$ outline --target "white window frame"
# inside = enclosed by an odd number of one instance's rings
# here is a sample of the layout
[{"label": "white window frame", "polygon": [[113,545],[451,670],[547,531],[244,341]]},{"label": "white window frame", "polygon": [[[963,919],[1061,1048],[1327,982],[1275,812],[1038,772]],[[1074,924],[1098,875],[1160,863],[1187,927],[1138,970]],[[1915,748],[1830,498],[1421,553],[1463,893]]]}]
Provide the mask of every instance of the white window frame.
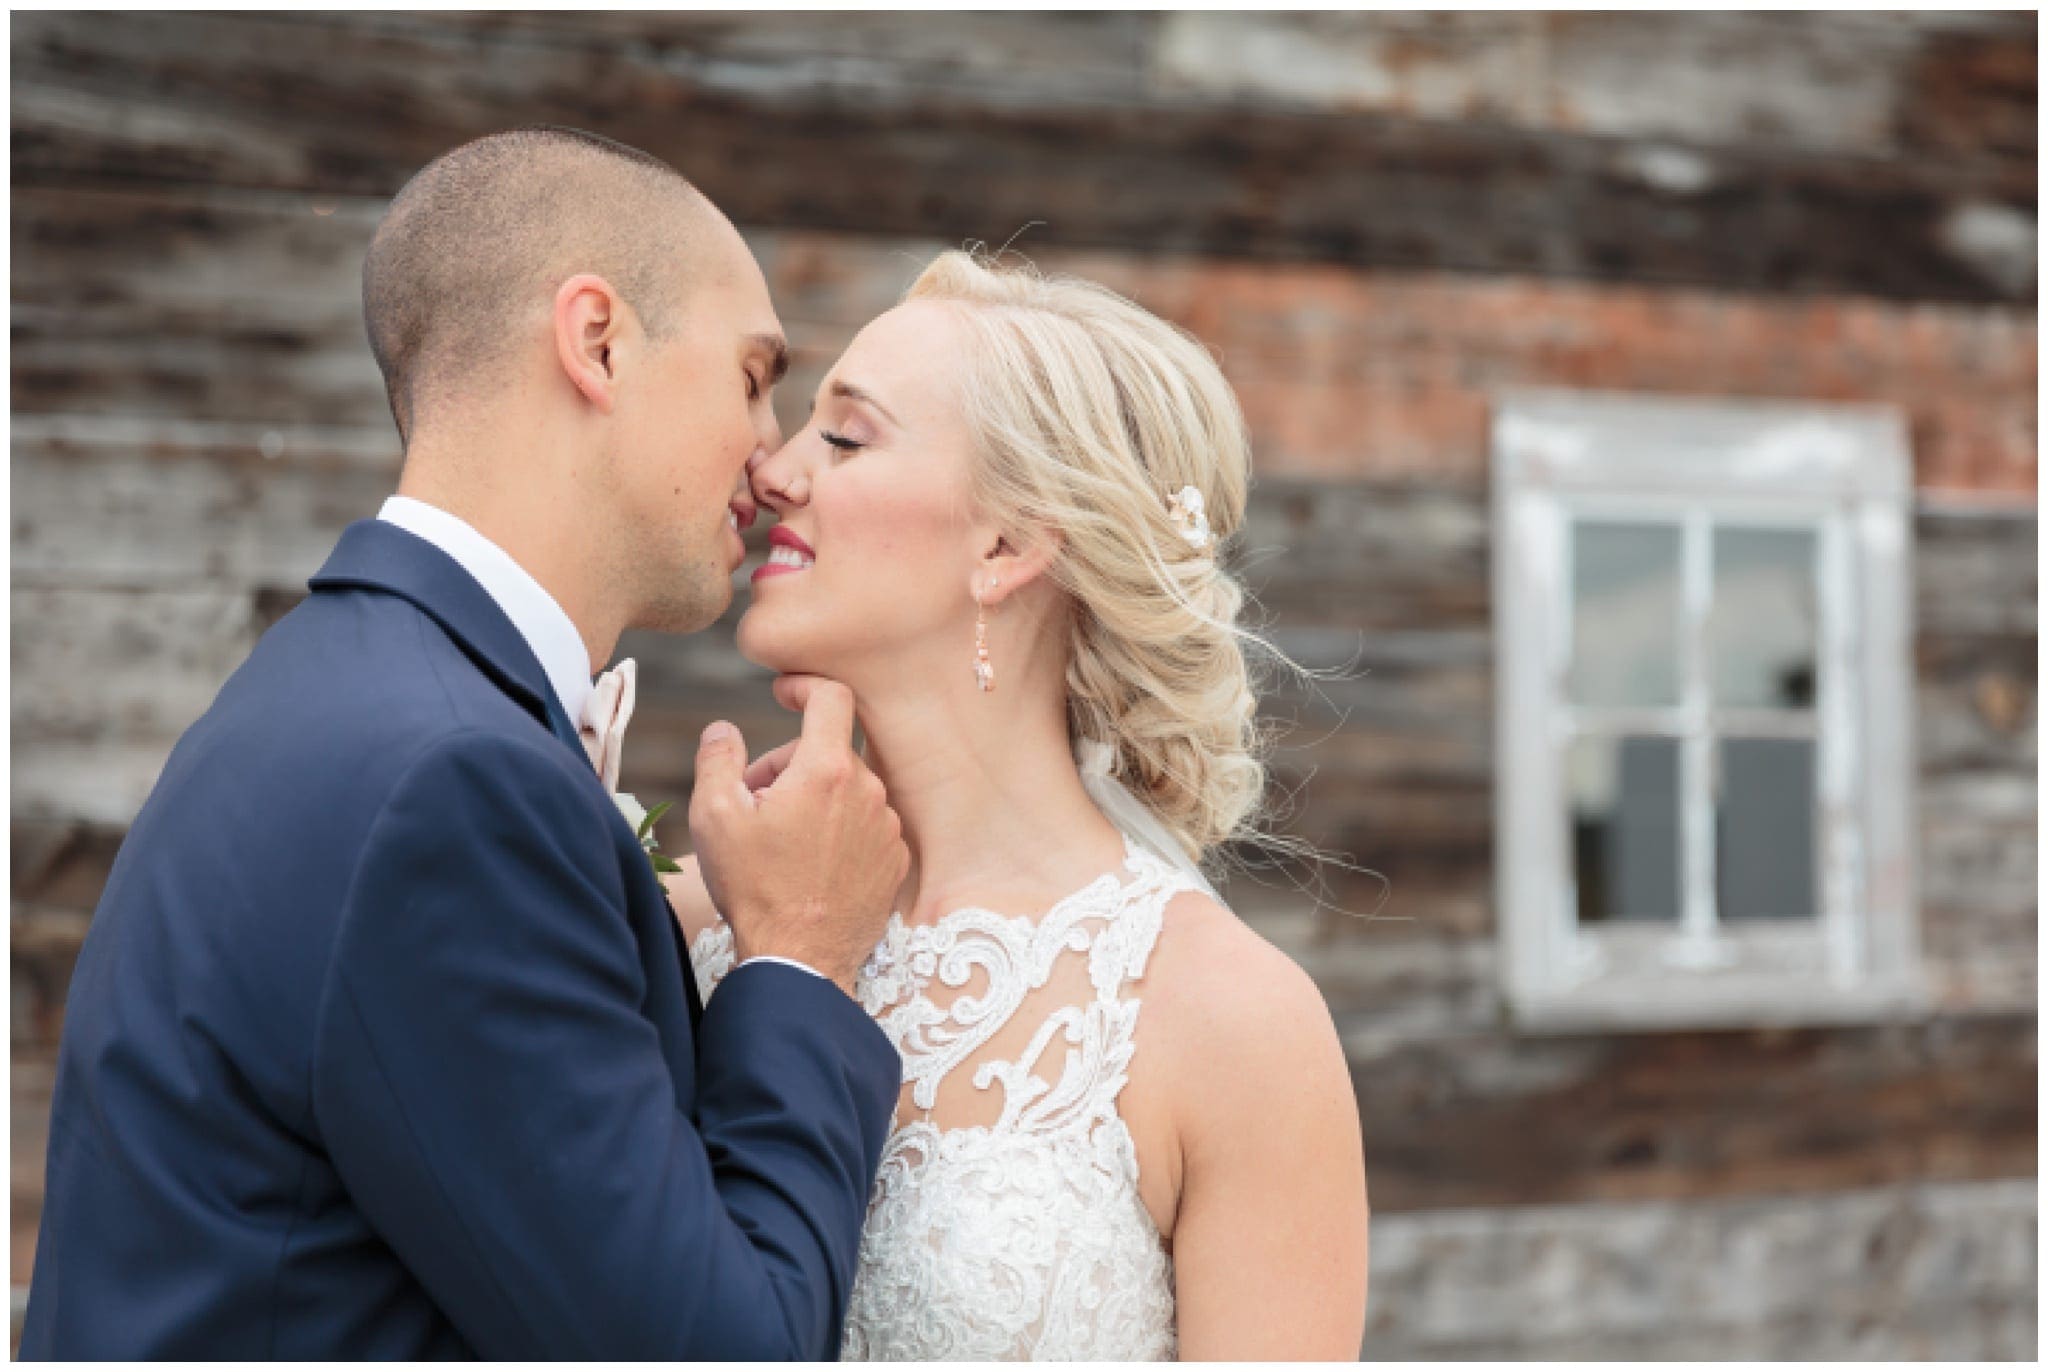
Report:
[{"label": "white window frame", "polygon": [[[1912,723],[1911,460],[1904,419],[1890,406],[1692,398],[1561,390],[1517,390],[1497,396],[1493,423],[1494,603],[1496,652],[1496,904],[1505,992],[1516,1023],[1529,1029],[1662,1028],[1859,1021],[1923,1013],[1912,820],[1916,769]],[[1683,914],[1674,924],[1578,925],[1563,756],[1574,729],[1567,684],[1572,616],[1569,541],[1574,516],[1677,523],[1681,531],[1681,702],[1674,709],[1643,712],[1645,728],[1680,738]],[[1815,836],[1822,902],[1817,922],[1714,922],[1709,737],[1717,716],[1704,695],[1705,611],[1711,599],[1711,523],[1718,518],[1816,528],[1820,571],[1816,776],[1821,795]]]}]

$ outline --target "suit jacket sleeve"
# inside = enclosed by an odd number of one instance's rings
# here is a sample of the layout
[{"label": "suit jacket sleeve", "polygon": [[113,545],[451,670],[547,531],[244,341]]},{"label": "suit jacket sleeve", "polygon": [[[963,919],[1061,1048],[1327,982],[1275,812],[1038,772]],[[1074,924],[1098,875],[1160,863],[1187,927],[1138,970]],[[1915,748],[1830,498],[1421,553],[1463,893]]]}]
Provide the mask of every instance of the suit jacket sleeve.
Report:
[{"label": "suit jacket sleeve", "polygon": [[627,918],[624,879],[602,797],[568,770],[574,759],[550,737],[527,744],[476,732],[442,742],[411,767],[377,819],[349,897],[320,1013],[314,1087],[315,1125],[354,1201],[483,1357],[820,1358],[835,1357],[867,1198],[900,1079],[900,1061],[880,1029],[831,982],[774,964],[738,969],[721,988],[699,1028],[699,1099],[681,1102],[653,1024],[640,1012],[645,978]]}]

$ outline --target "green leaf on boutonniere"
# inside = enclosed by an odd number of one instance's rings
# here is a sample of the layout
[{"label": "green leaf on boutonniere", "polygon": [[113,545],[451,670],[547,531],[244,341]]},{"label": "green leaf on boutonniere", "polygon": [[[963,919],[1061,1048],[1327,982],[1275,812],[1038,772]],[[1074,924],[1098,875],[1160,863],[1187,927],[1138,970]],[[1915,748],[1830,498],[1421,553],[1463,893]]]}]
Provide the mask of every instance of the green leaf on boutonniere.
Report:
[{"label": "green leaf on boutonniere", "polygon": [[645,813],[638,827],[636,835],[644,841],[650,834],[655,823],[674,805],[674,801],[663,801]]},{"label": "green leaf on boutonniere", "polygon": [[[658,838],[653,831],[655,823],[674,806],[673,800],[659,804],[641,814],[636,827],[636,837],[652,868],[657,877],[680,872],[682,868],[674,860],[659,852]],[[629,809],[625,802],[631,797],[615,797],[620,803],[620,808],[630,821],[634,812],[638,809],[636,801]]]}]

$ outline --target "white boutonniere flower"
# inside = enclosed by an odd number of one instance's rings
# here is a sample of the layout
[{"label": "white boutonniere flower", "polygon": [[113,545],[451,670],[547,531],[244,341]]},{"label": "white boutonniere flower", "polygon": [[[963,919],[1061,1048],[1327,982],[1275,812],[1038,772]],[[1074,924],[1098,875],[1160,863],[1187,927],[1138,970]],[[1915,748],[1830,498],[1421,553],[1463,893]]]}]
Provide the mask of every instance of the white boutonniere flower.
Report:
[{"label": "white boutonniere flower", "polygon": [[659,850],[657,837],[653,831],[654,824],[673,807],[674,801],[664,801],[650,810],[643,810],[633,795],[626,793],[614,793],[613,798],[623,816],[634,829],[641,846],[657,876],[681,871],[679,864]]}]

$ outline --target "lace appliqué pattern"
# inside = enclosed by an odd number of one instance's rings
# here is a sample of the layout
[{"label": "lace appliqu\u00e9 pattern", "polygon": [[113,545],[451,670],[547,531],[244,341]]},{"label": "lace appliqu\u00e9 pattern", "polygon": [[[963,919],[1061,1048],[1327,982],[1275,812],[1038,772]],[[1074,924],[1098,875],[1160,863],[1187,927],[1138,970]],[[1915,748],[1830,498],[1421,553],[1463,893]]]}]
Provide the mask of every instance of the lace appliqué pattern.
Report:
[{"label": "lace appliqu\u00e9 pattern", "polygon": [[[907,926],[895,915],[855,984],[859,1000],[899,1048],[906,1087],[871,1196],[841,1354],[845,1360],[1163,1360],[1176,1352],[1172,1263],[1139,1191],[1137,1150],[1115,1104],[1127,1078],[1141,1002],[1124,994],[1143,975],[1169,899],[1192,884],[1164,861],[1127,839],[1124,872],[1105,874],[1035,919],[962,908],[929,925]],[[978,1094],[998,1090],[1001,1109],[992,1123],[950,1124],[934,1117],[942,1084],[961,1067]],[[693,942],[692,954],[706,998],[732,965],[730,930],[715,924]],[[1013,1053],[983,1052],[1012,1025],[1030,1035]]]}]

